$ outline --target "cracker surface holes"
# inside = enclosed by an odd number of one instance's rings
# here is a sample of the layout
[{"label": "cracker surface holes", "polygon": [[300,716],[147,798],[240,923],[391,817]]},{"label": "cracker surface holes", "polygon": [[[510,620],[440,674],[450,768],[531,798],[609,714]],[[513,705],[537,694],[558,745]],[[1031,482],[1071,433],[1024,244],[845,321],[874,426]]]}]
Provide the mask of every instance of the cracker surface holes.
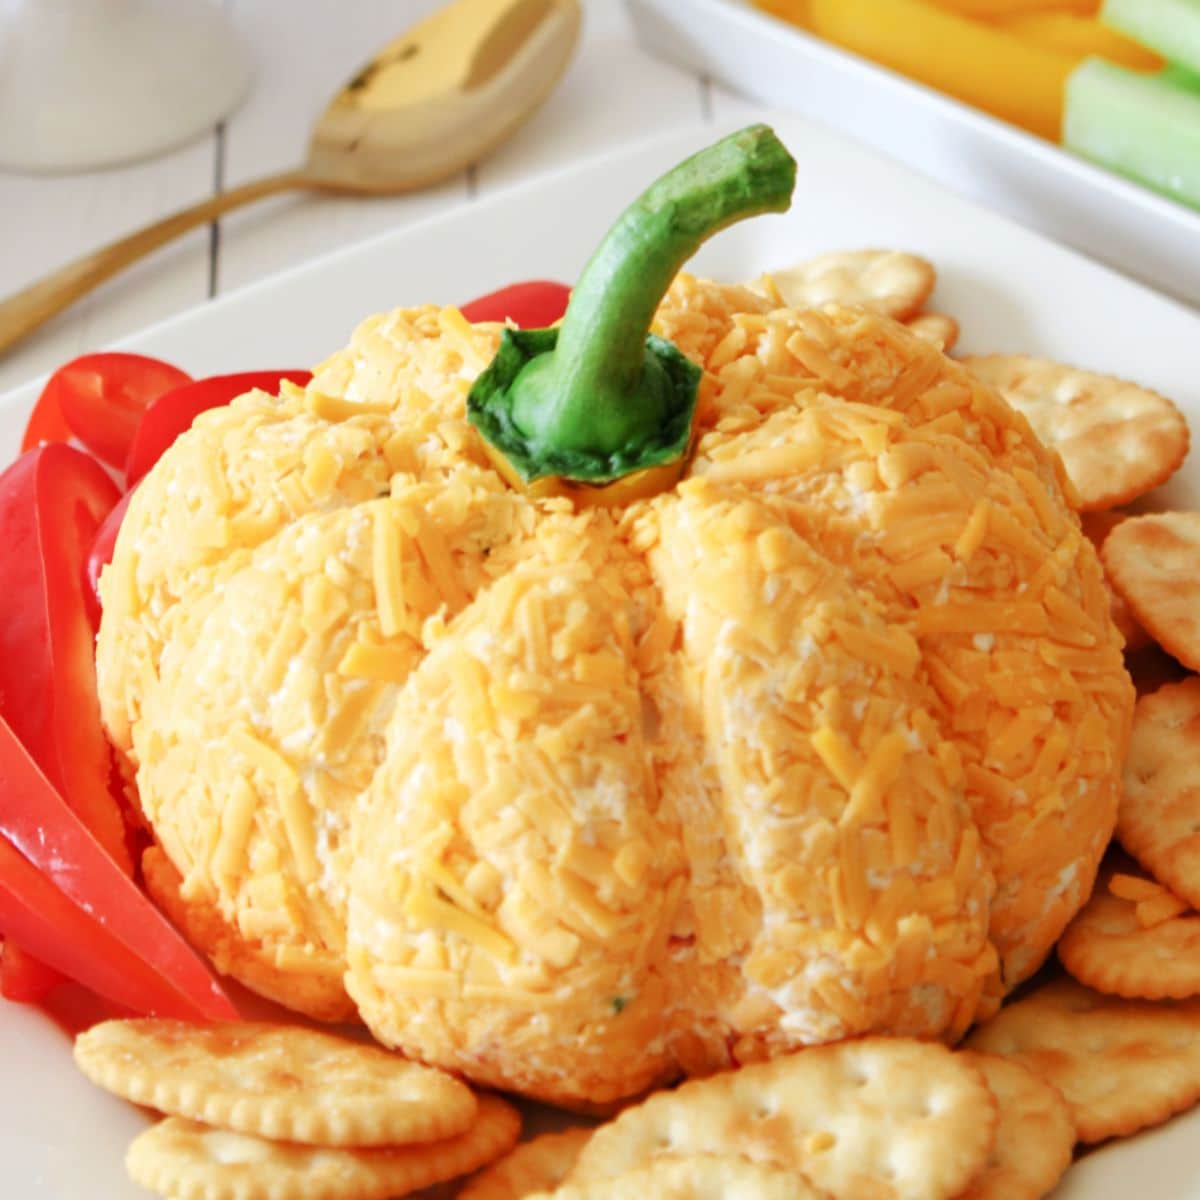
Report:
[{"label": "cracker surface holes", "polygon": [[459,1136],[425,1144],[385,1148],[317,1147],[277,1142],[207,1126],[170,1116],[135,1139],[125,1160],[133,1181],[171,1200],[386,1200],[472,1172],[507,1151],[520,1135],[520,1116],[512,1106],[494,1096],[482,1096],[474,1124]]}]

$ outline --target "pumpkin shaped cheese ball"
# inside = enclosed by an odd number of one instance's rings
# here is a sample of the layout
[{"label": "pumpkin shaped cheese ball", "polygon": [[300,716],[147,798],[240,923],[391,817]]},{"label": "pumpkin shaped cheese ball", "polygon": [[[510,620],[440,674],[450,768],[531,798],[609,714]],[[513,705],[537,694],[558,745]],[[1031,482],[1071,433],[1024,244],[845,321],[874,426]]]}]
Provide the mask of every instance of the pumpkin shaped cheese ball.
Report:
[{"label": "pumpkin shaped cheese ball", "polygon": [[1133,698],[1097,557],[1066,500],[1060,466],[998,395],[899,325],[862,309],[783,309],[760,293],[677,274],[701,240],[736,218],[787,206],[795,164],[761,126],[729,138],[660,179],[620,220],[581,277],[561,329],[529,332],[466,324],[456,310],[414,309],[367,321],[305,388],[247,397],[198,421],[159,462],[135,497],[102,584],[106,603],[98,650],[103,712],[176,883],[168,908],[209,918],[183,924],[229,971],[304,1013],[332,1020],[356,1011],[382,1043],[480,1082],[571,1105],[608,1104],[666,1080],[872,1031],[954,1039],[1038,967],[1089,891],[1113,826]]}]

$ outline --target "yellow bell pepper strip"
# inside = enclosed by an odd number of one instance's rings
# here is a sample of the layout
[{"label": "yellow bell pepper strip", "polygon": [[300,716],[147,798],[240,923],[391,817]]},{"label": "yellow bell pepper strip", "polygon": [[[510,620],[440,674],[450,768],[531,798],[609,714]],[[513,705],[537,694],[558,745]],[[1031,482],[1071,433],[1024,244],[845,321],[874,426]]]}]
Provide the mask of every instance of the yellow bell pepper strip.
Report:
[{"label": "yellow bell pepper strip", "polygon": [[759,7],[826,40],[1052,141],[1060,139],[1065,83],[1078,60],[1070,55],[1030,44],[1004,30],[916,0],[754,0]]},{"label": "yellow bell pepper strip", "polygon": [[997,19],[996,24],[1027,42],[1082,59],[1093,56],[1099,56],[1111,62],[1137,70],[1152,71],[1161,69],[1165,62],[1160,56],[1094,18],[1068,12],[1057,11],[1021,13]]},{"label": "yellow bell pepper strip", "polygon": [[1099,9],[1101,0],[926,0],[930,4],[974,18],[989,19],[1014,15],[1055,11],[1066,11],[1082,15],[1094,15]]},{"label": "yellow bell pepper strip", "polygon": [[485,440],[484,449],[496,470],[514,490],[522,492],[534,499],[569,498],[577,508],[620,507],[670,489],[680,479],[685,461],[683,457],[663,465],[636,471],[605,485],[577,483],[559,476],[546,476],[526,482],[500,450]]},{"label": "yellow bell pepper strip", "polygon": [[468,394],[468,413],[505,477],[525,488],[535,484],[541,493],[615,484],[643,474],[643,480],[609,496],[609,502],[669,486],[682,471],[690,441],[700,370],[670,342],[648,333],[658,304],[678,271],[705,240],[739,219],[788,208],[795,180],[795,163],[772,130],[761,124],[735,133],[675,167],[643,193],[619,218],[584,269],[559,329],[505,330],[497,354]]}]

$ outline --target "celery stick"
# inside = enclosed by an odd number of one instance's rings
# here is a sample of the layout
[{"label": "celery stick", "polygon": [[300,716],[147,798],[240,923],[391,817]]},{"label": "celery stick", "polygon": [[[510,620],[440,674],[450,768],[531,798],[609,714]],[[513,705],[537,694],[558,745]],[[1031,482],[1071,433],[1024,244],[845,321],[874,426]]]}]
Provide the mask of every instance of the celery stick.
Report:
[{"label": "celery stick", "polygon": [[1150,77],[1094,58],[1081,65],[1068,79],[1063,142],[1072,150],[1192,206],[1200,208],[1200,92],[1179,85],[1177,72]]},{"label": "celery stick", "polygon": [[1200,0],[1104,0],[1100,15],[1104,23],[1125,33],[1135,40],[1159,52],[1165,58],[1185,65],[1200,73]]},{"label": "celery stick", "polygon": [[1160,73],[1160,78],[1175,85],[1200,94],[1200,74],[1176,63],[1168,63]]}]

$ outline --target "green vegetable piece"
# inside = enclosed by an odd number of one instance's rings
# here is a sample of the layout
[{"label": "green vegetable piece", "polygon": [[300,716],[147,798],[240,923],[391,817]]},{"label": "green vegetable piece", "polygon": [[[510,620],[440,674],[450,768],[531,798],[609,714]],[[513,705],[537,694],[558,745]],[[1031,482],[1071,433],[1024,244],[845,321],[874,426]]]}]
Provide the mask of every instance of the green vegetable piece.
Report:
[{"label": "green vegetable piece", "polygon": [[1156,51],[1168,60],[1190,67],[1192,71],[1200,73],[1200,0],[1105,0],[1100,13],[1101,21]]},{"label": "green vegetable piece", "polygon": [[505,331],[496,357],[472,388],[468,400],[469,419],[526,483],[549,475],[596,485],[681,459],[687,451],[701,370],[671,344],[648,333],[655,311],[676,273],[707,238],[745,217],[788,208],[795,179],[796,164],[771,129],[760,124],[735,133],[680,164],[657,181],[622,214],[584,269],[559,330]]},{"label": "green vegetable piece", "polygon": [[1200,96],[1200,74],[1176,63],[1167,63],[1160,72],[1158,77],[1164,82]]},{"label": "green vegetable piece", "polygon": [[1067,86],[1063,144],[1073,151],[1189,205],[1200,209],[1200,90],[1195,90],[1188,75],[1176,67],[1156,76],[1131,71],[1099,59],[1090,59],[1072,73]]}]

